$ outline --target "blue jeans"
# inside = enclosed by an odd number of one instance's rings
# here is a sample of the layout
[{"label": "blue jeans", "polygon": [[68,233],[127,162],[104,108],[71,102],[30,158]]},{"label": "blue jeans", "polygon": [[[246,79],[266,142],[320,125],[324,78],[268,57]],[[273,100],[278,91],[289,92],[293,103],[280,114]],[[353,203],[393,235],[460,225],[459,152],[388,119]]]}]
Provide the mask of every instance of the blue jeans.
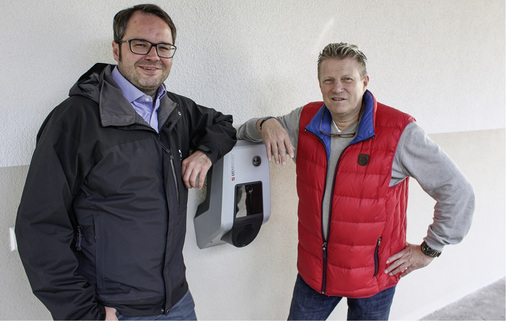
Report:
[{"label": "blue jeans", "polygon": [[116,314],[118,320],[197,320],[194,308],[195,306],[193,298],[189,290],[179,302],[174,305],[170,310],[170,311],[166,316],[165,314],[153,316],[143,317],[132,317],[123,315],[118,312]]},{"label": "blue jeans", "polygon": [[[342,297],[324,295],[314,290],[308,285],[305,282],[299,274],[296,281],[292,300],[288,320],[326,320],[340,301]],[[390,309],[395,291],[395,286],[368,298],[354,299],[347,298],[348,308],[347,320],[388,320]]]}]

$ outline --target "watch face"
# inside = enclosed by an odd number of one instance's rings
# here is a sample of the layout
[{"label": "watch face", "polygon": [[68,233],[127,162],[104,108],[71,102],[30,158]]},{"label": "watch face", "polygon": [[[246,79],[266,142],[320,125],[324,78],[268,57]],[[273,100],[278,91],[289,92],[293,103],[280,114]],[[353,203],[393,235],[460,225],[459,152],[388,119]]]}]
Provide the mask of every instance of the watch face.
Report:
[{"label": "watch face", "polygon": [[431,249],[424,241],[421,246],[422,252],[426,255],[432,257],[439,257],[441,254],[441,252],[436,250]]}]

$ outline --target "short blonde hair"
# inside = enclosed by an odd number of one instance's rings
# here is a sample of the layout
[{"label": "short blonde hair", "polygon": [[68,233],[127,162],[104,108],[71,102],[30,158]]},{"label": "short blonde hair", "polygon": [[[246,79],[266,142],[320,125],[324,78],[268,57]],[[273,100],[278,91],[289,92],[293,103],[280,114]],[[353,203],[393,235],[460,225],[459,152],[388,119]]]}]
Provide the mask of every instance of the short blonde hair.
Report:
[{"label": "short blonde hair", "polygon": [[358,62],[362,79],[367,76],[366,64],[367,58],[363,52],[355,45],[341,42],[342,43],[331,43],[326,46],[319,55],[318,60],[318,79],[320,76],[320,70],[321,64],[324,60],[333,58],[336,59],[354,58]]}]

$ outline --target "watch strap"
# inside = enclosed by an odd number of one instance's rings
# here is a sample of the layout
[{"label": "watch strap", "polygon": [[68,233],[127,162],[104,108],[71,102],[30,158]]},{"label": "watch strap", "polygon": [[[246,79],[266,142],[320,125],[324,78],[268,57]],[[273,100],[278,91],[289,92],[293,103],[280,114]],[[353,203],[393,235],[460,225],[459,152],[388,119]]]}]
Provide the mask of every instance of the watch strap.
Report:
[{"label": "watch strap", "polygon": [[265,122],[270,119],[275,117],[271,116],[267,116],[269,117],[265,117],[261,122],[259,126],[260,132],[262,129],[262,127],[264,123]]},{"label": "watch strap", "polygon": [[433,258],[441,256],[439,255],[443,252],[432,249],[424,240],[423,243],[421,245],[421,251],[426,255]]}]

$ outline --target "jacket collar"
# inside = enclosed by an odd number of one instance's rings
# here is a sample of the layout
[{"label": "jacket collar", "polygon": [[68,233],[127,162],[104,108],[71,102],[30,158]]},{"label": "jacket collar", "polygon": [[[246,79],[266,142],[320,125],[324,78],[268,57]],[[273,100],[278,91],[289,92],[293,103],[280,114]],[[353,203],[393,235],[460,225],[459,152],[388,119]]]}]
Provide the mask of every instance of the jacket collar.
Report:
[{"label": "jacket collar", "polygon": [[377,103],[374,97],[370,91],[366,90],[364,94],[363,99],[365,105],[363,113],[362,113],[356,138],[349,144],[354,144],[374,137],[375,135],[374,126],[377,107]]},{"label": "jacket collar", "polygon": [[101,122],[104,127],[111,126],[124,126],[131,125],[137,122],[137,114],[132,106],[124,96],[121,89],[113,79],[111,75],[113,68],[111,65],[104,69],[101,75],[102,80],[99,97],[99,106]]},{"label": "jacket collar", "polygon": [[[377,103],[372,93],[367,89],[363,96],[363,100],[365,104],[363,112],[359,121],[359,125],[357,135],[350,144],[351,145],[375,137],[374,126],[377,104]],[[330,148],[331,140],[330,136],[322,134],[320,131],[320,122],[321,124],[321,130],[330,133],[331,131],[332,118],[330,112],[324,103],[305,128],[308,131],[317,136],[324,145],[327,151],[327,155],[330,155]]]},{"label": "jacket collar", "polygon": [[[125,98],[121,89],[111,76],[112,71],[116,65],[97,63],[81,77],[71,89],[69,95],[78,95],[86,97],[98,103],[101,123],[103,127],[114,126],[127,126],[135,124],[140,124],[147,125],[140,115],[138,115],[129,101]],[[159,128],[163,125],[177,105],[177,104],[165,95],[160,101],[159,116]]]}]

